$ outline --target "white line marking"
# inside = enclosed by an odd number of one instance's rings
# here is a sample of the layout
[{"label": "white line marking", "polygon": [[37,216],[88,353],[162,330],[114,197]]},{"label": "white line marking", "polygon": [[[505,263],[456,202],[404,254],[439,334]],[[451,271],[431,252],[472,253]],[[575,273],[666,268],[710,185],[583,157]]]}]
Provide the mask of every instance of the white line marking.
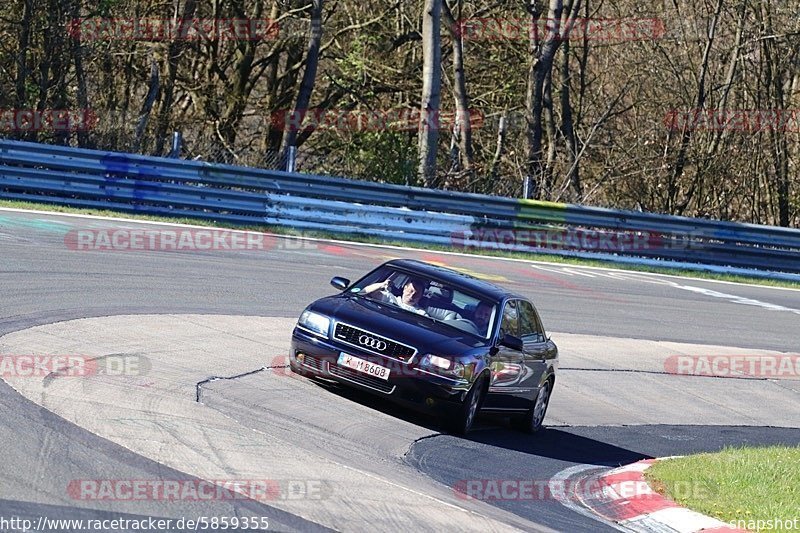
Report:
[{"label": "white line marking", "polygon": [[676,288],[708,296],[725,299],[738,304],[755,306],[774,311],[786,311],[800,315],[800,310],[786,307],[757,300],[715,291],[709,289],[672,283]]},{"label": "white line marking", "polygon": [[[671,274],[650,272],[635,270],[628,270],[623,268],[605,267],[585,265],[581,265],[580,269],[605,272],[612,276],[624,274],[655,278],[660,277],[664,277],[708,283],[713,283],[760,288],[800,292],[798,288],[763,285],[705,278],[700,278],[692,276],[684,276]],[[545,261],[526,260],[509,258],[496,258],[498,259],[527,262],[534,266],[545,265],[560,266],[564,267],[564,263],[556,263]]]},{"label": "white line marking", "polygon": [[[593,270],[593,273],[598,276],[608,278],[616,279],[616,277],[614,273],[597,270]],[[585,267],[580,267],[583,268],[587,268]],[[626,272],[628,271],[624,271],[622,272]]]},{"label": "white line marking", "polygon": [[656,278],[650,278],[646,276],[640,276],[635,273],[627,271],[617,273],[609,273],[609,277],[620,280],[627,281],[635,281],[645,283],[649,283],[663,285],[668,285],[675,282],[667,280]]},{"label": "white line marking", "polygon": [[586,273],[579,270],[577,270],[570,268],[564,268],[562,269],[565,273],[570,272],[568,273],[573,273],[577,275],[593,278],[596,276],[593,274]]},{"label": "white line marking", "polygon": [[539,265],[533,264],[529,266],[539,270],[546,271],[558,274],[563,274],[567,275],[571,277],[573,274],[565,271],[563,268],[550,268],[541,266]]},{"label": "white line marking", "polygon": [[[734,303],[759,307],[772,311],[786,311],[800,315],[800,310],[745,297],[716,291],[710,289],[688,285],[682,285],[673,281],[655,278],[656,279],[649,279],[636,273],[626,272],[620,273],[608,273],[609,277],[623,281],[636,281],[646,283],[652,283],[670,286],[679,289],[707,296],[724,299]],[[561,272],[572,277],[572,274],[587,275],[576,270],[568,268],[562,268]],[[533,267],[542,270],[547,270],[553,272],[558,272],[557,270],[539,266],[540,265],[530,265]]]}]

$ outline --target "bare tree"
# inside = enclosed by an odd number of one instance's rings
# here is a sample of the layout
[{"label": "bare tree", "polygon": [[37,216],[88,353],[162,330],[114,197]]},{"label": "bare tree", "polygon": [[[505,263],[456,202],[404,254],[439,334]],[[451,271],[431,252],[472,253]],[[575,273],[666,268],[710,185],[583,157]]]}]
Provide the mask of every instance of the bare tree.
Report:
[{"label": "bare tree", "polygon": [[[562,60],[560,72],[561,80],[560,98],[561,118],[561,132],[563,136],[566,148],[568,172],[567,170],[567,179],[573,190],[576,202],[580,203],[583,198],[583,191],[580,178],[579,161],[579,150],[574,127],[572,103],[570,98],[572,70],[570,64],[570,28],[567,28],[565,41],[562,46]],[[566,7],[566,12],[572,14],[570,19],[574,20],[580,8],[580,0],[569,0]],[[585,59],[578,65],[582,73],[585,68]],[[584,41],[584,50],[589,49]]]},{"label": "bare tree", "polygon": [[541,12],[537,0],[531,0],[528,7],[531,27],[529,50],[531,63],[528,72],[526,97],[527,121],[527,143],[525,156],[527,169],[525,191],[529,197],[538,198],[542,196],[542,187],[550,188],[544,181],[549,170],[543,155],[542,143],[544,127],[543,114],[545,110],[545,100],[548,96],[545,91],[545,83],[551,75],[555,55],[562,41],[561,33],[563,4],[561,0],[550,0],[547,19],[543,35],[539,34]]}]

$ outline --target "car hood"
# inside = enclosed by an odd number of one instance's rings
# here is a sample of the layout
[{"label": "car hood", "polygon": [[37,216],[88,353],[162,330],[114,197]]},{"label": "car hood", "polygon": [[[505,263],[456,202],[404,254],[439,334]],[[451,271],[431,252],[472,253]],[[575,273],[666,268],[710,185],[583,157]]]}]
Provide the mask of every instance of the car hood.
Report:
[{"label": "car hood", "polygon": [[316,300],[309,309],[354,326],[417,348],[420,353],[432,353],[443,356],[464,354],[486,346],[487,342],[452,327],[440,323],[426,317],[408,312],[387,304],[364,297],[348,295],[339,295]]}]

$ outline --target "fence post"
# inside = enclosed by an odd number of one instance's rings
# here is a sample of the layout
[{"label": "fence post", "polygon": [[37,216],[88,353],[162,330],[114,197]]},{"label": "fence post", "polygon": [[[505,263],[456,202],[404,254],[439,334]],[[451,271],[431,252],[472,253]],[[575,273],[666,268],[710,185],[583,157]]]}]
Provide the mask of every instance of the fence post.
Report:
[{"label": "fence post", "polygon": [[287,150],[287,157],[286,172],[295,172],[296,159],[297,151],[297,146],[289,146]]},{"label": "fence post", "polygon": [[172,141],[170,153],[168,155],[169,158],[179,158],[181,150],[182,144],[182,133],[175,131],[172,135]]}]

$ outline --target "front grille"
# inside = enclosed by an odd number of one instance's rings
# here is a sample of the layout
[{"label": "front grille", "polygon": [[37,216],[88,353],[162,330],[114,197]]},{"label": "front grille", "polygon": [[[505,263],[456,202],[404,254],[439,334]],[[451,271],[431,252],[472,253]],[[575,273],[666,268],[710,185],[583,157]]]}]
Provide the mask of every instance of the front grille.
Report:
[{"label": "front grille", "polygon": [[316,370],[322,372],[323,370],[323,364],[322,360],[316,357],[306,354],[303,361],[303,364]]},{"label": "front grille", "polygon": [[[411,360],[417,352],[415,348],[403,344],[359,328],[354,327],[340,322],[336,324],[334,337],[338,340],[357,347],[362,350],[381,355],[404,362]],[[363,334],[386,343],[386,348],[380,351],[371,348],[360,343],[359,339]]]},{"label": "front grille", "polygon": [[342,367],[334,364],[330,364],[328,369],[330,374],[340,378],[386,394],[391,394],[394,390],[394,386],[381,379],[370,376],[364,374],[346,367]]}]

